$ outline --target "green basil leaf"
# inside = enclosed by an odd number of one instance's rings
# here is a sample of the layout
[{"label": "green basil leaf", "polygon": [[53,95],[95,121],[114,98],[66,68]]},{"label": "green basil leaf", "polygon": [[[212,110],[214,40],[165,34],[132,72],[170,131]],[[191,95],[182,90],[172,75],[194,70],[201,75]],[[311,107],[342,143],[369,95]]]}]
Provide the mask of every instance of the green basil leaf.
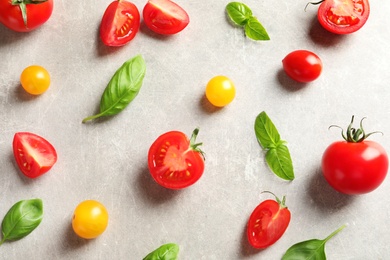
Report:
[{"label": "green basil leaf", "polygon": [[283,256],[281,260],[326,260],[325,247],[326,242],[343,229],[346,226],[342,226],[331,234],[326,238],[324,240],[314,239],[309,240],[305,241],[295,244],[289,248]]},{"label": "green basil leaf", "polygon": [[98,118],[104,116],[109,116],[117,114],[123,110],[138,94],[142,85],[146,70],[146,66],[144,60],[141,55],[139,55],[125,62],[116,72],[111,79],[103,94],[101,98],[100,107],[100,113],[86,118],[82,122],[84,123],[90,120]]},{"label": "green basil leaf", "polygon": [[228,16],[234,24],[241,26],[244,26],[247,22],[252,16],[252,12],[250,8],[246,5],[242,3],[238,2],[230,2],[226,7],[226,9]]},{"label": "green basil leaf", "polygon": [[256,118],[255,123],[255,132],[257,139],[262,147],[264,149],[268,149],[276,147],[281,141],[279,132],[278,131],[273,123],[266,113],[266,112],[262,111]]},{"label": "green basil leaf", "polygon": [[244,27],[246,36],[254,40],[270,40],[270,38],[266,30],[260,22],[255,17],[251,17],[247,22]]},{"label": "green basil leaf", "polygon": [[284,144],[280,144],[274,148],[268,150],[266,154],[266,159],[267,163],[272,171],[279,177],[285,180],[293,180],[294,178],[294,174],[292,162],[288,148]]},{"label": "green basil leaf", "polygon": [[0,246],[5,240],[17,240],[22,238],[26,236],[32,232],[41,222],[43,217],[43,205],[41,199],[33,199],[29,200],[23,200],[18,202],[12,206],[5,216],[2,222],[2,231],[3,237],[0,242]]},{"label": "green basil leaf", "polygon": [[143,260],[176,260],[178,259],[179,247],[177,244],[172,243],[168,243],[161,246],[147,255]]}]

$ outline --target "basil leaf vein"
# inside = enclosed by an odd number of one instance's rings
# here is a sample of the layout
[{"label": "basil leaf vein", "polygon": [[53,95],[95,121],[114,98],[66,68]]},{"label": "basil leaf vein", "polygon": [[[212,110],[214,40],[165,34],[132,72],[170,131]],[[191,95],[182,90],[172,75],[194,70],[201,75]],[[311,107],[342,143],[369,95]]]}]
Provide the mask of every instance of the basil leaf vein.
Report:
[{"label": "basil leaf vein", "polygon": [[247,22],[245,25],[244,30],[245,28],[245,33],[247,36],[248,37],[254,40],[270,40],[270,38],[267,32],[261,23],[255,17],[251,17]]},{"label": "basil leaf vein", "polygon": [[233,23],[240,26],[244,26],[247,22],[250,17],[252,17],[252,12],[250,8],[246,5],[242,3],[236,2],[231,2],[226,6],[226,10],[229,17]]},{"label": "basil leaf vein", "polygon": [[84,123],[90,120],[98,118],[104,116],[108,116],[115,115],[122,111],[138,94],[141,88],[145,74],[146,70],[146,66],[144,60],[141,55],[138,55],[125,62],[115,73],[111,79],[109,83],[105,89],[101,98],[100,105],[100,111],[98,114],[85,118],[82,122]]}]

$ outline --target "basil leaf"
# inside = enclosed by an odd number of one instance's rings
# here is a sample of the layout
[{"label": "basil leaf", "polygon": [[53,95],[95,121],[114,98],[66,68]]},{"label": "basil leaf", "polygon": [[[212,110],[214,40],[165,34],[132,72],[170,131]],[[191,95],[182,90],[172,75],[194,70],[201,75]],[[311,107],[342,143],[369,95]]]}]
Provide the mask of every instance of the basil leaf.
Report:
[{"label": "basil leaf", "polygon": [[143,260],[176,260],[178,259],[179,247],[177,244],[172,243],[168,243],[161,246],[147,255]]},{"label": "basil leaf", "polygon": [[343,229],[346,226],[342,226],[331,234],[326,238],[324,240],[314,239],[309,240],[305,241],[295,244],[289,248],[283,256],[282,259],[283,260],[326,260],[325,247],[326,242]]},{"label": "basil leaf", "polygon": [[250,8],[246,5],[242,3],[236,2],[230,2],[226,7],[226,9],[228,16],[234,24],[241,26],[244,26],[247,22],[252,16],[252,12]]},{"label": "basil leaf", "polygon": [[255,17],[251,17],[247,22],[244,27],[246,36],[254,40],[270,40],[270,38],[266,30],[260,22]]},{"label": "basil leaf", "polygon": [[12,206],[5,216],[2,222],[2,231],[3,237],[0,242],[0,246],[5,240],[17,240],[23,238],[29,234],[40,224],[43,217],[43,205],[41,199],[32,199],[30,200],[23,200],[18,202]]},{"label": "basil leaf", "polygon": [[288,180],[294,180],[294,173],[291,156],[287,146],[285,145],[285,141],[281,140],[280,135],[278,131],[273,123],[264,110],[256,118],[254,128],[256,137],[260,145],[263,149],[267,151],[266,156],[266,160],[268,165],[275,175],[283,179]]},{"label": "basil leaf", "polygon": [[267,163],[272,171],[279,177],[285,180],[293,180],[294,178],[294,174],[292,162],[288,148],[283,144],[281,144],[276,147],[272,149],[269,149],[266,154],[266,159]]},{"label": "basil leaf", "polygon": [[90,120],[98,118],[104,116],[109,116],[117,114],[123,110],[138,94],[142,85],[146,70],[146,66],[144,60],[141,55],[139,55],[125,62],[116,72],[111,79],[103,94],[101,98],[100,107],[100,113],[86,118],[82,122],[84,123]]}]

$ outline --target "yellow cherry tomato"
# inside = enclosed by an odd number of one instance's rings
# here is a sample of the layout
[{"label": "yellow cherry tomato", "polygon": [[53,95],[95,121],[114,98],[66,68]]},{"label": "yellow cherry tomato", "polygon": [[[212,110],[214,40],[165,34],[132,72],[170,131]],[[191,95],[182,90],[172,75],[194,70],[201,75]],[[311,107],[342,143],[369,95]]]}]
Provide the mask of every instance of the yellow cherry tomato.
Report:
[{"label": "yellow cherry tomato", "polygon": [[50,76],[47,70],[44,68],[35,64],[24,69],[22,73],[21,72],[20,81],[22,86],[25,90],[27,92],[33,95],[39,95],[43,93],[49,88],[50,84]]},{"label": "yellow cherry tomato", "polygon": [[231,102],[232,102],[235,96],[235,87],[232,81],[228,78],[220,75],[220,76],[213,77],[207,84],[205,93],[207,98],[211,104],[215,105],[213,106],[221,107],[225,106]]},{"label": "yellow cherry tomato", "polygon": [[80,203],[75,209],[72,221],[72,226],[75,233],[80,237],[87,239],[92,239],[97,237],[102,234],[105,230],[108,224],[109,215],[106,209],[100,202],[93,200],[87,200]]}]

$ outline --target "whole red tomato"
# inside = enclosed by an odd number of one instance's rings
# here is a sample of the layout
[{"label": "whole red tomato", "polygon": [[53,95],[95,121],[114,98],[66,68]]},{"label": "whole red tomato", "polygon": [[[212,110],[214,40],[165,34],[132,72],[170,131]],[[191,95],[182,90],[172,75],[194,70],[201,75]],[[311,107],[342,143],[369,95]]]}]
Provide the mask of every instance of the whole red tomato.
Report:
[{"label": "whole red tomato", "polygon": [[151,146],[148,153],[148,167],[153,178],[157,183],[166,188],[173,189],[180,189],[185,188],[193,184],[202,176],[204,169],[204,160],[203,153],[199,147],[202,143],[194,143],[199,130],[198,128],[193,131],[193,133],[190,140],[184,133],[177,131],[170,131],[158,137]]},{"label": "whole red tomato", "polygon": [[293,79],[299,82],[306,83],[313,81],[319,77],[322,71],[322,62],[320,58],[314,53],[310,51],[304,50],[297,50],[290,53],[282,60],[283,68],[287,75]]},{"label": "whole red tomato", "polygon": [[325,151],[322,158],[322,171],[325,178],[330,185],[336,190],[342,193],[353,195],[368,193],[376,189],[384,180],[387,174],[388,168],[388,157],[384,148],[376,142],[364,140],[372,133],[366,135],[362,127],[362,122],[359,129],[352,128],[353,116],[352,120],[347,130],[347,136],[342,133],[345,140],[332,143]]},{"label": "whole red tomato", "polygon": [[28,32],[33,30],[37,28],[46,22],[50,17],[52,13],[53,7],[53,0],[17,0],[19,1],[11,0],[0,0],[0,22],[9,28],[15,31],[22,32]]},{"label": "whole red tomato", "polygon": [[248,222],[247,229],[247,236],[250,244],[255,248],[259,249],[263,249],[270,246],[280,239],[285,232],[288,227],[291,218],[291,214],[289,210],[285,204],[285,197],[281,200],[274,195],[276,200],[266,200],[262,202],[255,208],[250,217]]}]

